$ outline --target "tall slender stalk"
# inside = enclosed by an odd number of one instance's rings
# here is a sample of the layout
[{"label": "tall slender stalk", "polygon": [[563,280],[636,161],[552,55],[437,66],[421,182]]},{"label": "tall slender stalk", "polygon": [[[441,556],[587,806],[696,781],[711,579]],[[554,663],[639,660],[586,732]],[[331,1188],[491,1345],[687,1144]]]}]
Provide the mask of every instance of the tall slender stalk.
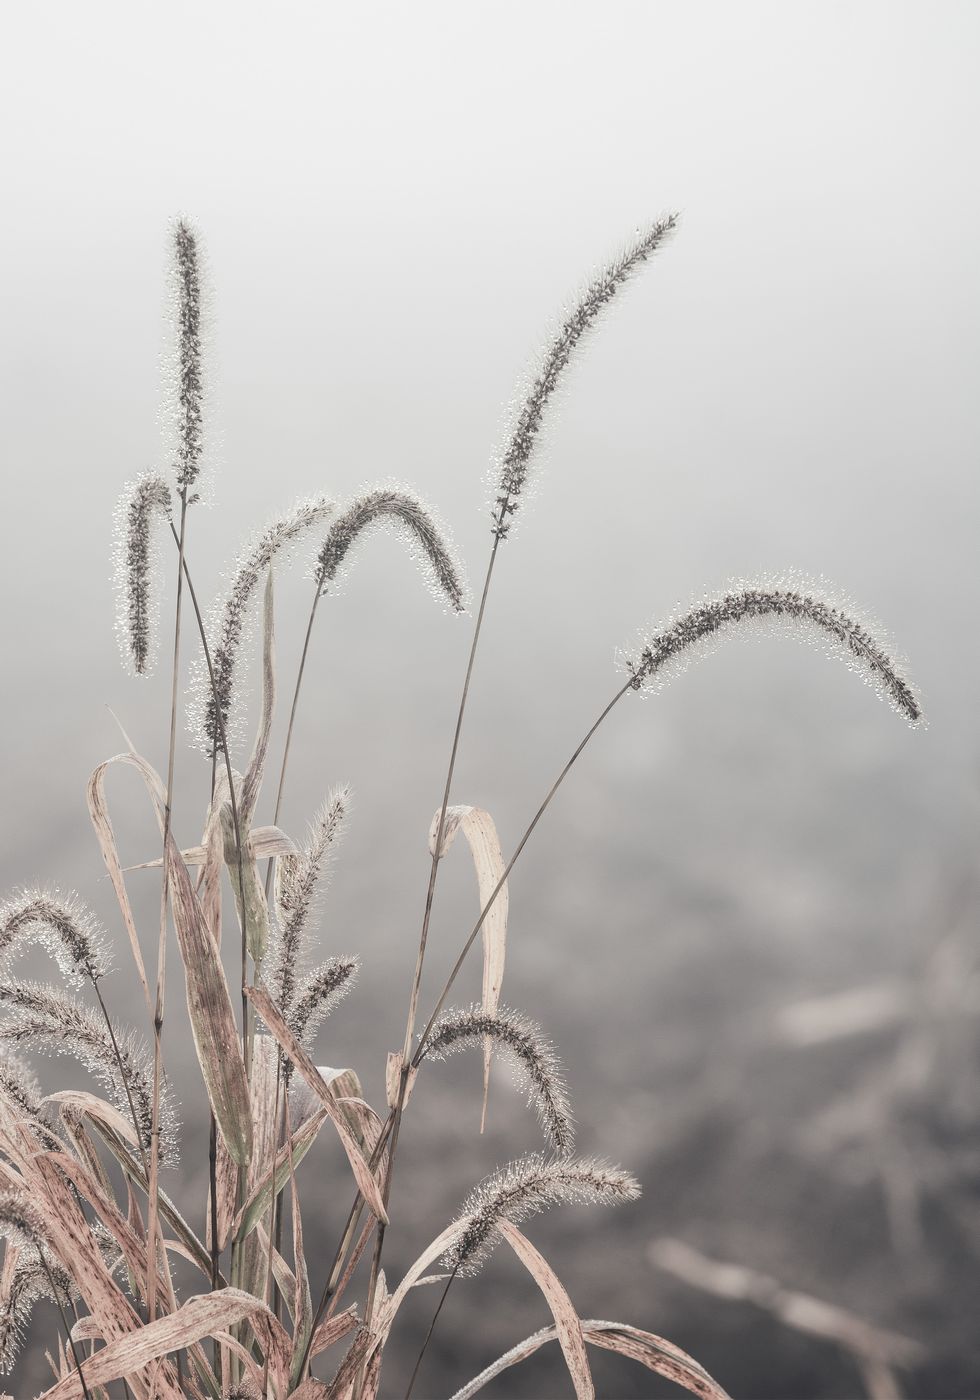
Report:
[{"label": "tall slender stalk", "polygon": [[[407,1095],[410,1059],[429,928],[451,790],[471,681],[483,624],[489,591],[502,535],[495,533],[482,590],[456,721],[429,874],[420,938],[410,996],[403,1050],[398,1095],[395,1107],[388,1163],[382,1186],[382,1198],[386,1208],[389,1201],[401,1120]],[[385,1235],[384,1222],[378,1222],[365,1311],[365,1325],[369,1326],[372,1318]],[[359,1400],[364,1377],[363,1367],[354,1390],[354,1400]]]},{"label": "tall slender stalk", "polygon": [[[184,557],[185,549],[187,506],[186,486],[180,489],[181,508],[178,541],[178,573],[176,591],[169,740],[164,817],[162,864],[163,868],[159,925],[154,1016],[153,1100],[148,1189],[148,1214],[147,1231],[151,1254],[156,1256],[158,1249],[159,1219],[159,1162],[160,1096],[162,1073],[162,1046],[165,1010],[166,954],[169,906],[169,863],[168,854],[172,817],[172,799],[175,771]],[[148,1322],[154,1321],[156,1300],[156,1267],[148,1270],[147,1293]],[[161,1236],[158,1250],[164,1257],[164,1267],[170,1272]]]},{"label": "tall slender stalk", "polygon": [[[370,1161],[372,1169],[380,1162],[386,1143],[394,1136],[399,1102],[404,1109],[405,1090],[410,1070],[420,1063],[430,1035],[466,958],[480,932],[489,913],[533,833],[574,765],[601,725],[626,693],[635,686],[632,675],[616,692],[597,717],[564,765],[527,827],[464,944],[448,976],[432,1013],[419,1039],[419,1043],[408,1065],[403,1067],[398,1100],[388,1114]],[[351,1210],[314,1318],[313,1332],[321,1320],[336,1290],[343,1266],[343,1261],[353,1239],[363,1207],[363,1199],[358,1192]],[[390,1183],[390,1170],[385,1180]]]},{"label": "tall slender stalk", "polygon": [[86,1382],[80,1356],[62,1300],[61,1293],[53,1277],[43,1249],[39,1247],[38,1252],[40,1260],[59,1311],[66,1338],[72,1354],[85,1400],[91,1400],[91,1395]]},{"label": "tall slender stalk", "polygon": [[452,1269],[441,1295],[418,1356],[405,1393],[405,1400],[410,1400],[418,1374],[436,1325],[445,1303],[451,1286],[458,1274],[458,1265]]}]

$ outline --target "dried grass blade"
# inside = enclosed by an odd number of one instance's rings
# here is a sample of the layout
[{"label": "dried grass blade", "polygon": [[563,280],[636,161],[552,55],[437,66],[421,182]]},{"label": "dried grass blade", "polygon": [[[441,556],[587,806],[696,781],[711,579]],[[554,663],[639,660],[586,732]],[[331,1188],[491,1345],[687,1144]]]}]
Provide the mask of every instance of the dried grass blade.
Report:
[{"label": "dried grass blade", "polygon": [[557,1334],[576,1393],[577,1400],[595,1400],[595,1391],[587,1355],[581,1322],[568,1294],[555,1272],[541,1254],[516,1226],[503,1218],[496,1226],[537,1284],[546,1300],[555,1320]]},{"label": "dried grass blade", "polygon": [[[216,1121],[237,1164],[246,1166],[251,1148],[251,1124],[247,1082],[229,990],[217,949],[176,844],[168,832],[166,848],[174,923],[185,971],[188,1010],[199,1063]],[[89,782],[89,806],[97,832],[107,830],[113,836],[104,794],[105,773],[117,761],[137,768],[153,801],[161,835],[164,829],[165,799],[160,779],[150,764],[138,754],[120,754],[97,766]],[[100,834],[100,843],[115,886],[118,871],[117,893],[128,927],[133,923],[113,837],[107,843]]]},{"label": "dried grass blade", "polygon": [[262,699],[259,725],[253,750],[243,783],[240,816],[243,837],[250,827],[261,786],[270,738],[275,707],[276,691],[274,629],[274,597],[273,570],[269,565],[263,599],[262,656]]},{"label": "dried grass blade", "polygon": [[388,1219],[379,1185],[330,1089],[324,1082],[315,1066],[286,1024],[266,991],[257,985],[246,989],[249,999],[288,1057],[322,1104],[340,1136],[358,1186],[365,1200],[380,1221],[387,1223]]},{"label": "dried grass blade", "polygon": [[[92,1385],[104,1385],[135,1372],[170,1352],[188,1347],[203,1339],[214,1335],[215,1331],[254,1315],[268,1312],[263,1303],[240,1290],[228,1288],[213,1293],[192,1297],[177,1311],[144,1326],[130,1335],[114,1341],[86,1361],[86,1378]],[[43,1400],[81,1400],[82,1390],[76,1375],[71,1375],[45,1393]]]},{"label": "dried grass blade", "polygon": [[[313,1308],[304,1248],[301,1211],[295,1176],[295,1160],[290,1132],[287,1136],[293,1231],[293,1251],[295,1271],[295,1285],[292,1312],[294,1325],[289,1383],[290,1389],[298,1383],[304,1364],[313,1321]],[[286,1108],[287,1130],[289,1126],[288,1102]]]},{"label": "dried grass blade", "polygon": [[[278,827],[274,826],[254,827],[250,834],[253,853],[258,858],[281,855],[296,854],[297,849],[294,841]],[[200,867],[206,863],[208,852],[207,846],[203,844],[181,850],[180,855],[185,864],[192,867]],[[159,869],[162,865],[162,857],[123,867],[124,874],[142,870]],[[227,782],[224,778],[224,792],[227,793]]]},{"label": "dried grass blade", "polygon": [[[470,850],[477,878],[481,913],[497,889],[505,870],[505,864],[495,824],[490,814],[483,809],[462,805],[447,809],[439,858],[448,851],[458,831],[462,831]],[[482,926],[484,959],[483,970],[482,1005],[486,1014],[493,1015],[498,1009],[505,963],[509,899],[508,885],[503,883]],[[484,1047],[484,1083],[481,1116],[481,1133],[485,1126],[493,1043],[487,1038]],[[430,828],[429,851],[434,855],[440,816],[437,810]]]},{"label": "dried grass blade", "polygon": [[[636,1361],[662,1376],[673,1381],[701,1400],[730,1400],[728,1394],[698,1363],[679,1348],[657,1336],[626,1325],[599,1320],[582,1321],[583,1336],[588,1344],[616,1352]],[[557,1328],[552,1326],[535,1333],[504,1354],[452,1396],[450,1400],[469,1400],[504,1371],[533,1354],[544,1345],[557,1339]]]},{"label": "dried grass blade", "polygon": [[311,1360],[347,1335],[358,1326],[359,1321],[356,1307],[352,1306],[342,1313],[325,1319],[318,1327],[313,1337],[310,1349]]},{"label": "dried grass blade", "polygon": [[251,1152],[252,1130],[248,1083],[229,991],[218,950],[173,840],[168,846],[173,917],[185,970],[188,1010],[199,1062],[215,1119],[233,1160],[240,1166],[247,1166]]},{"label": "dried grass blade", "polygon": [[465,1222],[453,1222],[436,1237],[410,1267],[395,1291],[378,1312],[375,1327],[374,1343],[383,1347],[396,1315],[406,1296],[434,1261],[455,1243],[465,1228]]},{"label": "dried grass blade", "polygon": [[[290,1175],[290,1152],[287,1144],[276,1156],[275,1163],[256,1184],[233,1223],[233,1239],[239,1243],[248,1236],[268,1209],[272,1194],[279,1195]],[[292,1135],[292,1156],[294,1165],[298,1165],[310,1149],[327,1117],[326,1110],[320,1110]]]},{"label": "dried grass blade", "polygon": [[90,816],[110,880],[113,886],[126,930],[145,999],[148,1014],[151,1021],[153,1017],[153,1005],[134,919],[126,888],[125,881],[105,798],[104,785],[104,776],[108,763],[97,768],[90,779],[87,791],[87,799]]},{"label": "dried grass blade", "polygon": [[[211,1270],[210,1255],[167,1195],[160,1192],[160,1214],[177,1235],[190,1258],[209,1278]],[[128,1176],[146,1192],[147,1183],[142,1164],[131,1155],[122,1139],[106,1123],[94,1117],[90,1120],[109,1150]],[[130,1141],[136,1140],[130,1127]]]}]

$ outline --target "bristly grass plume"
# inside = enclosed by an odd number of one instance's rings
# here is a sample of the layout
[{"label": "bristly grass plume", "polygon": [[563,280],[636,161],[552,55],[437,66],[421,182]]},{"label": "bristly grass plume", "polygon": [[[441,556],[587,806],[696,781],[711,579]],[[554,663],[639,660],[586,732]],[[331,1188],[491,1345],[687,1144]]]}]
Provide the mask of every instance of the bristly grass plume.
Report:
[{"label": "bristly grass plume", "polygon": [[104,933],[95,918],[75,894],[64,895],[32,888],[22,892],[0,905],[0,972],[9,976],[10,965],[18,952],[33,943],[42,943],[56,960],[63,977],[71,984],[79,985],[86,977],[94,983],[108,971],[108,958]]},{"label": "bristly grass plume", "polygon": [[[115,1044],[107,1026],[81,1001],[55,987],[37,983],[0,981],[0,1005],[11,1012],[0,1025],[0,1041],[70,1055],[81,1063],[109,1092],[115,1107],[128,1118],[135,1113],[137,1133],[144,1149],[150,1140],[152,1121],[152,1071],[148,1054],[133,1034],[114,1029]],[[176,1118],[168,1096],[164,1096],[161,1123],[162,1158],[169,1164],[177,1163]]]},{"label": "bristly grass plume", "polygon": [[324,524],[334,512],[334,504],[324,495],[299,501],[291,510],[267,527],[243,552],[223,603],[219,602],[213,611],[209,629],[214,681],[213,691],[209,673],[203,662],[198,661],[194,682],[194,703],[191,709],[191,724],[202,750],[210,755],[222,742],[217,716],[219,712],[230,741],[238,726],[230,723],[236,677],[236,663],[245,627],[256,593],[256,587],[271,563],[310,531]]},{"label": "bristly grass plume", "polygon": [[489,1015],[479,1005],[466,1009],[453,1009],[444,1013],[435,1024],[423,1047],[422,1058],[441,1060],[466,1049],[482,1049],[487,1040],[511,1060],[519,1084],[527,1090],[529,1104],[534,1106],[542,1128],[556,1153],[564,1155],[571,1151],[574,1141],[574,1123],[567,1091],[557,1054],[534,1021],[503,1006]]},{"label": "bristly grass plume", "polygon": [[318,558],[317,569],[321,586],[335,581],[359,537],[367,530],[386,526],[398,528],[407,536],[413,547],[413,553],[428,574],[434,590],[445,597],[453,611],[462,612],[465,607],[465,588],[460,568],[452,552],[445,529],[436,520],[430,509],[411,493],[390,487],[380,487],[358,497],[341,512],[331,525]]},{"label": "bristly grass plume", "polygon": [[176,483],[181,492],[188,492],[199,476],[204,443],[202,327],[202,288],[197,235],[185,219],[179,219],[174,228],[174,269],[177,291],[177,375],[176,398],[177,437],[176,452]]},{"label": "bristly grass plume", "polygon": [[843,655],[866,680],[914,725],[922,719],[922,707],[913,689],[881,643],[861,624],[832,603],[798,590],[764,583],[735,590],[700,603],[659,630],[646,641],[639,653],[626,656],[625,663],[635,689],[656,688],[693,654],[744,625],[768,620],[792,624],[826,639],[832,651]]},{"label": "bristly grass plume", "polygon": [[493,533],[499,540],[506,537],[524,491],[531,458],[543,421],[546,407],[579,343],[620,289],[660,247],[677,226],[678,214],[671,213],[654,223],[634,239],[621,254],[591,279],[584,292],[565,319],[542,357],[529,391],[519,411],[501,458],[492,518]]},{"label": "bristly grass plume", "polygon": [[343,785],[331,793],[317,812],[311,824],[305,849],[284,853],[277,859],[274,890],[275,921],[266,980],[270,992],[284,1014],[292,1004],[296,981],[309,955],[311,936],[310,924],[318,897],[322,894],[332,857],[345,826],[352,796],[349,786]]},{"label": "bristly grass plume", "polygon": [[466,1199],[456,1220],[463,1227],[459,1236],[443,1256],[443,1267],[461,1275],[471,1275],[478,1272],[493,1249],[495,1224],[503,1218],[517,1224],[552,1205],[578,1202],[592,1204],[614,1205],[637,1200],[641,1193],[640,1184],[628,1173],[598,1160],[560,1158],[549,1160],[539,1154],[532,1154],[513,1162],[485,1179]]},{"label": "bristly grass plume", "polygon": [[158,474],[148,473],[139,477],[124,490],[116,508],[116,557],[117,635],[124,662],[138,675],[147,675],[151,662],[156,604],[152,584],[154,557],[157,552],[157,527],[166,523],[171,515],[171,492],[166,480]]}]

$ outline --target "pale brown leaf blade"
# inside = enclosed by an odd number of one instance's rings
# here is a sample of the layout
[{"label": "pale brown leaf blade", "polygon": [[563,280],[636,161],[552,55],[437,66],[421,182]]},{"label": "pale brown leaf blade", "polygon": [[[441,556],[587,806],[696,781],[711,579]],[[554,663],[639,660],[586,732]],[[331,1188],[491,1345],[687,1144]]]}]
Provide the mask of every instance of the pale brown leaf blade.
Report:
[{"label": "pale brown leaf blade", "polygon": [[[581,1323],[584,1338],[588,1344],[618,1353],[636,1361],[658,1374],[673,1381],[701,1400],[731,1400],[726,1391],[688,1354],[660,1337],[623,1324],[599,1320],[586,1320]],[[470,1400],[502,1372],[530,1356],[544,1345],[557,1339],[557,1327],[551,1326],[530,1336],[503,1355],[453,1395],[450,1400]]]},{"label": "pale brown leaf blade", "polygon": [[324,1107],[341,1139],[358,1186],[365,1200],[377,1217],[387,1225],[388,1219],[378,1182],[371,1170],[350,1127],[331,1090],[324,1082],[315,1066],[287,1025],[264,988],[257,985],[246,989],[249,999],[288,1057]]},{"label": "pale brown leaf blade", "polygon": [[[239,1244],[251,1232],[268,1209],[273,1194],[279,1195],[290,1175],[289,1154],[288,1146],[284,1146],[276,1156],[275,1162],[255,1185],[235,1220],[232,1228],[234,1240]],[[324,1110],[320,1110],[306,1122],[292,1136],[292,1153],[294,1166],[298,1166],[314,1142],[327,1115]]]},{"label": "pale brown leaf blade", "polygon": [[252,754],[244,779],[239,813],[243,834],[250,829],[261,786],[271,733],[276,699],[273,568],[269,565],[263,599],[262,652],[262,695],[260,719]]},{"label": "pale brown leaf blade", "polygon": [[[173,916],[185,972],[187,1001],[195,1047],[213,1112],[234,1160],[240,1165],[246,1165],[252,1143],[247,1081],[228,987],[215,943],[172,835],[168,831],[166,845]],[[152,800],[161,834],[164,830],[165,792],[159,777],[149,763],[138,754],[117,755],[98,766],[89,781],[89,805],[107,864],[129,929],[132,919],[114,840],[103,840],[105,829],[113,837],[104,794],[105,773],[116,762],[136,767]],[[147,1003],[152,1017],[152,1007],[147,993]],[[131,939],[137,939],[133,925]]]},{"label": "pale brown leaf blade", "polygon": [[[143,1326],[137,1331],[114,1341],[84,1361],[85,1378],[89,1386],[104,1385],[135,1372],[168,1353],[188,1347],[221,1329],[258,1314],[271,1314],[261,1301],[237,1289],[228,1288],[192,1297],[177,1311]],[[81,1400],[83,1393],[77,1374],[72,1374],[44,1393],[43,1400]]]},{"label": "pale brown leaf blade", "polygon": [[129,899],[104,791],[104,775],[112,760],[98,766],[90,778],[87,790],[87,801],[91,820],[122,916],[144,995],[148,1014],[152,1020],[153,1004],[133,914]]},{"label": "pale brown leaf blade", "polygon": [[352,1306],[346,1310],[334,1316],[325,1318],[319,1325],[314,1333],[310,1348],[310,1356],[311,1360],[347,1335],[358,1326],[359,1321],[356,1307]]},{"label": "pale brown leaf blade", "polygon": [[218,950],[178,850],[170,837],[167,847],[173,917],[185,970],[187,1005],[197,1054],[212,1110],[231,1157],[240,1166],[248,1165],[253,1140],[248,1085],[231,998]]},{"label": "pale brown leaf blade", "polygon": [[[458,832],[462,832],[468,844],[477,877],[481,913],[485,908],[502,878],[506,867],[495,825],[489,813],[477,807],[462,805],[447,809],[439,858],[449,850]],[[483,968],[482,1009],[490,1016],[498,1009],[505,963],[509,899],[508,885],[503,883],[482,926],[484,959]],[[491,1041],[487,1038],[484,1049],[484,1087],[481,1117],[481,1133],[485,1125],[492,1047]],[[440,814],[437,810],[430,828],[429,849],[434,855]]]},{"label": "pale brown leaf blade", "polygon": [[595,1391],[587,1355],[581,1322],[568,1294],[555,1272],[537,1249],[514,1224],[504,1218],[497,1222],[497,1230],[504,1237],[537,1284],[546,1300],[555,1320],[557,1334],[576,1393],[577,1400],[595,1400]]}]

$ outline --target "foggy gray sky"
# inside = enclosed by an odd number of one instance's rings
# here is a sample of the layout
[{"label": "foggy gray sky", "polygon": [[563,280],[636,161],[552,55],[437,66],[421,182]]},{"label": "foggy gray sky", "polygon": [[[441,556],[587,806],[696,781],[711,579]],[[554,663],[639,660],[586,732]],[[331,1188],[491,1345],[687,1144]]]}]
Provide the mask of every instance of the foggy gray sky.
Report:
[{"label": "foggy gray sky", "polygon": [[[189,556],[206,599],[246,533],[306,492],[337,494],[392,476],[416,486],[451,526],[475,587],[489,549],[486,473],[523,373],[577,286],[644,221],[678,208],[680,231],[625,295],[576,363],[545,433],[534,498],[507,544],[488,619],[456,796],[491,808],[509,849],[551,777],[615,685],[614,649],[700,591],[767,568],[825,575],[886,626],[923,690],[931,728],[916,734],[819,653],[776,640],[722,650],[654,700],[627,706],[601,738],[512,888],[512,995],[571,1043],[571,1078],[592,1076],[581,1120],[610,1127],[601,1102],[620,1073],[583,1024],[619,1005],[622,964],[566,968],[567,1005],[550,975],[564,923],[579,954],[598,933],[649,973],[654,892],[665,921],[695,891],[719,892],[719,919],[845,980],[855,960],[902,958],[976,840],[980,667],[976,652],[980,334],[980,198],[977,177],[979,7],[975,4],[601,4],[7,6],[0,63],[4,165],[2,381],[4,687],[0,697],[2,887],[36,878],[74,884],[112,917],[82,796],[90,769],[122,745],[107,704],[159,768],[165,764],[167,680],[138,685],[122,674],[113,635],[111,515],[124,481],[165,461],[160,364],[166,341],[166,238],[173,215],[188,214],[205,234],[211,289],[210,505],[194,514]],[[357,815],[334,888],[342,948],[364,953],[363,997],[382,1025],[341,1012],[373,1093],[404,1013],[386,992],[408,984],[428,822],[437,801],[469,629],[434,606],[395,541],[375,540],[319,623],[285,821],[297,833],[329,785],[352,781]],[[281,665],[292,668],[308,593],[297,572],[279,587]],[[196,841],[205,767],[183,750],[176,822],[185,845]],[[464,865],[449,877],[436,954],[448,958],[474,898]],[[120,781],[119,810],[132,810],[131,859],[153,840],[146,814]]]}]

